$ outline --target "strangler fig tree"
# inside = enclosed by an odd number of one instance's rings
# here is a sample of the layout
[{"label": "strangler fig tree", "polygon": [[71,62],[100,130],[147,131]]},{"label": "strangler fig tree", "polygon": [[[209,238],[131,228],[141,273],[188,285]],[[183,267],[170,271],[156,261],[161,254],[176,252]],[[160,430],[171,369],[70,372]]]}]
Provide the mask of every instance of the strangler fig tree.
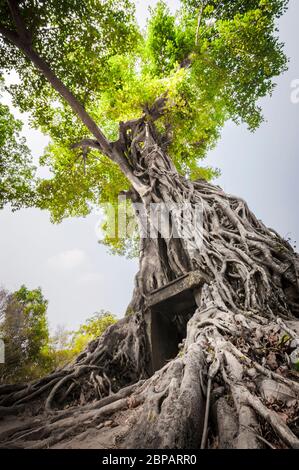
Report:
[{"label": "strangler fig tree", "polygon": [[[71,364],[31,384],[0,388],[0,406],[3,414],[16,413],[28,402],[39,416],[19,430],[15,427],[0,436],[5,444],[38,447],[65,446],[76,435],[81,443],[89,428],[97,428],[100,443],[107,416],[114,420],[115,438],[111,446],[166,448],[227,447],[232,448],[299,447],[297,420],[299,390],[298,373],[299,257],[287,242],[255,217],[242,199],[227,194],[209,182],[218,170],[202,167],[201,160],[215,144],[226,121],[245,122],[252,131],[263,121],[258,99],[273,91],[275,77],[285,70],[287,61],[277,35],[277,20],[288,6],[285,0],[182,0],[180,10],[173,16],[162,1],[152,10],[145,30],[140,30],[134,15],[134,5],[129,1],[27,1],[1,0],[1,69],[17,71],[22,83],[10,87],[15,104],[31,115],[32,124],[51,136],[51,141],[40,163],[50,166],[52,177],[38,183],[37,206],[50,211],[54,222],[69,216],[86,215],[96,206],[109,202],[116,205],[120,193],[136,207],[138,202],[149,215],[152,203],[182,208],[187,202],[191,214],[201,207],[202,217],[199,225],[187,225],[181,211],[171,210],[167,216],[171,231],[167,235],[158,226],[156,237],[141,237],[139,248],[140,266],[127,316],[111,327]],[[154,296],[186,283],[193,279],[191,296],[194,302],[188,309],[164,299],[164,316],[150,308]],[[133,241],[117,237],[104,240],[117,252],[131,252]],[[157,353],[174,346],[160,367],[155,368]],[[188,238],[175,236],[178,227],[185,224],[191,229]],[[55,415],[45,422],[43,412]],[[70,411],[56,411],[72,404]]]}]

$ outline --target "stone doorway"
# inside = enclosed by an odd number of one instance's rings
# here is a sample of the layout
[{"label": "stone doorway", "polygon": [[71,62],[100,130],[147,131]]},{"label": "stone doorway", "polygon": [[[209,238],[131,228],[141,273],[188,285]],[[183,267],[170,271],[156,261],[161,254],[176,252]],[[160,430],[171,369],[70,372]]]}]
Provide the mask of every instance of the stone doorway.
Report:
[{"label": "stone doorway", "polygon": [[186,336],[186,331],[187,323],[194,313],[197,307],[196,300],[197,293],[201,286],[203,281],[202,275],[198,272],[194,271],[183,276],[158,289],[151,292],[147,300],[147,312],[145,316],[148,336],[151,348],[151,362],[150,366],[151,374],[163,367],[166,362],[176,356],[179,350],[179,345]]}]

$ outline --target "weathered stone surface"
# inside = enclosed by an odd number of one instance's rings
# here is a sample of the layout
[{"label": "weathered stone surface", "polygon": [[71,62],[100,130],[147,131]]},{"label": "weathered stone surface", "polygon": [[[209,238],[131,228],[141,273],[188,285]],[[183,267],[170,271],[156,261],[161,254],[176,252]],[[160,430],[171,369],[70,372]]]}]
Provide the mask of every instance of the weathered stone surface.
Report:
[{"label": "weathered stone surface", "polygon": [[195,303],[193,290],[201,285],[204,281],[202,274],[198,271],[193,271],[171,282],[160,288],[153,291],[148,295],[147,302],[147,306],[152,309],[166,310],[169,311],[170,309],[175,313],[179,313],[186,307]]},{"label": "weathered stone surface", "polygon": [[187,274],[150,293],[147,299],[147,312],[145,315],[145,319],[147,326],[147,332],[151,349],[151,368],[153,372],[159,369],[164,365],[166,361],[175,357],[178,352],[178,345],[186,335],[186,325],[190,317],[196,309],[195,289],[198,289],[203,282],[203,277],[198,271],[194,271]]}]

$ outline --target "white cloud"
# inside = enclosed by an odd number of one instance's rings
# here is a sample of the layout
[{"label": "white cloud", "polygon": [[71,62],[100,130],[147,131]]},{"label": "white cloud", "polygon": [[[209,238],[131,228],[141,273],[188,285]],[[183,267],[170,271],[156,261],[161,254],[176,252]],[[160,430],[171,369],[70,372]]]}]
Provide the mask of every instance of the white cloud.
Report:
[{"label": "white cloud", "polygon": [[75,249],[62,252],[47,259],[47,263],[50,268],[58,270],[68,270],[76,268],[81,265],[86,261],[86,256],[84,251],[78,249]]}]

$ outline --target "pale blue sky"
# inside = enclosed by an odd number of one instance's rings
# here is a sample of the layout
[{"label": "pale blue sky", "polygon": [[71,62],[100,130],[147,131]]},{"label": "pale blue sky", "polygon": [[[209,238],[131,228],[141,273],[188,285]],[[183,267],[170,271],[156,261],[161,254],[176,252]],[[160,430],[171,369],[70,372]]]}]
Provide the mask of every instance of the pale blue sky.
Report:
[{"label": "pale blue sky", "polygon": [[[48,313],[51,327],[61,323],[73,329],[95,311],[104,308],[122,316],[131,297],[134,277],[138,267],[136,261],[109,255],[106,248],[98,244],[95,229],[99,216],[93,215],[83,219],[69,219],[58,225],[51,224],[47,213],[36,210],[23,210],[13,214],[7,209],[0,212],[0,283],[12,291],[24,283],[30,288],[41,286],[49,304]],[[298,31],[299,0],[291,0],[289,10],[280,21],[280,37],[286,44],[286,51],[291,60],[288,72],[277,80],[278,85],[272,97],[264,99],[261,104],[267,121],[253,135],[243,126],[238,127],[231,123],[226,124],[217,148],[210,153],[206,162],[222,169],[222,175],[217,182],[228,192],[236,194],[246,199],[251,209],[268,225],[278,230],[282,235],[299,241],[299,225],[298,216],[299,186],[298,182],[299,170],[298,156],[299,146],[299,105],[291,102],[291,82],[299,77]],[[24,132],[35,157],[40,156],[47,141],[39,132],[30,130],[26,124]],[[140,0],[136,3],[140,24],[145,25],[147,6],[156,2]],[[169,1],[171,8],[175,9],[178,1]]]}]

